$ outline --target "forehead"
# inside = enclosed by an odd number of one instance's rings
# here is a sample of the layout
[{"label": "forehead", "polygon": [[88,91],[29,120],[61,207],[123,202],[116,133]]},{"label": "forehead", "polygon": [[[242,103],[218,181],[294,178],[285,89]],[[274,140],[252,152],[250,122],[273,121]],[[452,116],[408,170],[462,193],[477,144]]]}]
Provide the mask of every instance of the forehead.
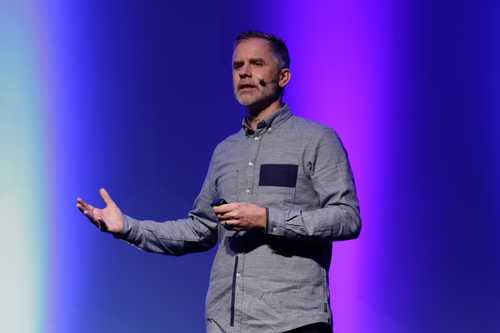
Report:
[{"label": "forehead", "polygon": [[236,47],[233,52],[233,60],[237,60],[249,58],[265,58],[263,59],[271,58],[275,58],[270,45],[268,41],[264,39],[260,38],[251,38],[246,40],[241,41]]}]

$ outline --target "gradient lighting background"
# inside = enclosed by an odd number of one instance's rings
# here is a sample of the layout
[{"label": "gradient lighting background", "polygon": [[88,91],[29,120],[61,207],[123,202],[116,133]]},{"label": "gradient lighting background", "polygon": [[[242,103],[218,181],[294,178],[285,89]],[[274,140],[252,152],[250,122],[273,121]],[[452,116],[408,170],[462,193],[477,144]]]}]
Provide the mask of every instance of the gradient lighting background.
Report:
[{"label": "gradient lighting background", "polygon": [[4,5],[0,3],[0,137],[1,167],[0,176],[0,211],[2,215],[2,235],[0,263],[1,270],[0,287],[0,319],[2,331],[17,332],[30,332],[41,331],[46,313],[45,301],[48,261],[47,255],[48,231],[46,187],[46,167],[44,131],[44,120],[39,111],[43,104],[43,94],[42,73],[39,69],[41,52],[36,44],[37,36],[35,29],[37,23],[31,12],[14,8],[10,11],[4,11]]},{"label": "gradient lighting background", "polygon": [[361,236],[357,241],[335,243],[331,279],[336,332],[497,332],[500,297],[499,170],[500,53],[498,44],[500,9],[496,2],[372,1],[273,2],[158,2],[24,1],[0,2],[0,48],[1,210],[3,214],[2,271],[0,314],[3,332],[140,332],[144,331],[203,332],[203,306],[213,251],[177,258],[142,253],[93,229],[74,207],[76,195],[100,204],[97,189],[104,185],[123,209],[132,216],[162,220],[183,217],[189,209],[203,179],[213,147],[226,136],[237,130],[243,114],[232,97],[230,62],[233,38],[238,32],[251,28],[268,30],[284,37],[291,49],[293,78],[286,96],[295,113],[335,126],[348,150],[358,186],[364,224]]}]

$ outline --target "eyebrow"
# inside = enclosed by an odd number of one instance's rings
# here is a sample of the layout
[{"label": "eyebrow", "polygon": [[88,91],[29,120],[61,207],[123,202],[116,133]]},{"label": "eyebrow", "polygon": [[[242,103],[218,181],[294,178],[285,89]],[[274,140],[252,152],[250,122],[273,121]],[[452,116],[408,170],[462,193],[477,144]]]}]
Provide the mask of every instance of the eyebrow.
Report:
[{"label": "eyebrow", "polygon": [[265,63],[265,62],[264,58],[251,58],[250,61],[252,63],[258,62],[262,62]]},{"label": "eyebrow", "polygon": [[[249,62],[253,64],[257,63],[258,62],[266,63],[267,62],[263,59],[265,58],[253,58],[249,59]],[[245,62],[242,60],[236,60],[233,62],[233,66],[241,65]]]}]

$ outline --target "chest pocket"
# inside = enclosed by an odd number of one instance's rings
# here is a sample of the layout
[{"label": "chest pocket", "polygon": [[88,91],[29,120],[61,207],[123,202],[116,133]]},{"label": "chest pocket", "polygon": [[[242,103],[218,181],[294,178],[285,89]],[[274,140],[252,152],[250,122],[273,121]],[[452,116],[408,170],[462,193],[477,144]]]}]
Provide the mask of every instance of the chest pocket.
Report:
[{"label": "chest pocket", "polygon": [[292,203],[294,199],[296,190],[298,171],[298,165],[294,164],[262,164],[260,168],[258,188],[259,193],[268,196],[274,197],[273,199],[277,201],[282,201],[286,203]]}]

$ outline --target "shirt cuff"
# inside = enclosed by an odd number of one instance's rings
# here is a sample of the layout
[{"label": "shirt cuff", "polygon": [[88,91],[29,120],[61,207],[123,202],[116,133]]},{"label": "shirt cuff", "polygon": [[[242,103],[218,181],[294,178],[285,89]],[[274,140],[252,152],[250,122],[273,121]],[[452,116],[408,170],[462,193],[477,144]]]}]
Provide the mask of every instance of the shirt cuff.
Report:
[{"label": "shirt cuff", "polygon": [[113,237],[115,238],[124,240],[129,242],[133,242],[136,238],[139,221],[135,219],[124,214],[123,215],[123,229],[121,232],[113,233]]},{"label": "shirt cuff", "polygon": [[307,233],[307,232],[304,228],[302,220],[302,210],[282,210],[274,208],[268,208],[268,216],[266,234],[278,236],[283,236],[292,238],[297,239],[303,239]]},{"label": "shirt cuff", "polygon": [[284,234],[284,230],[282,229],[281,224],[285,219],[285,211],[280,210],[273,208],[267,208],[267,220],[266,229],[265,233],[271,235],[282,235]]}]

